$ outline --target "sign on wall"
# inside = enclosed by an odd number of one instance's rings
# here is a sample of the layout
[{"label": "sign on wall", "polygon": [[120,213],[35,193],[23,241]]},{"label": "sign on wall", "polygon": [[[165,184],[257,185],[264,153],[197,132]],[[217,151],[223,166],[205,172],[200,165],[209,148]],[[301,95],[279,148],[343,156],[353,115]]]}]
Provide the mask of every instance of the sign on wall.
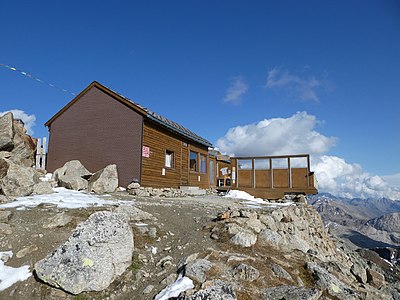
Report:
[{"label": "sign on wall", "polygon": [[142,149],[142,156],[148,158],[150,157],[150,148],[147,146],[143,146]]}]

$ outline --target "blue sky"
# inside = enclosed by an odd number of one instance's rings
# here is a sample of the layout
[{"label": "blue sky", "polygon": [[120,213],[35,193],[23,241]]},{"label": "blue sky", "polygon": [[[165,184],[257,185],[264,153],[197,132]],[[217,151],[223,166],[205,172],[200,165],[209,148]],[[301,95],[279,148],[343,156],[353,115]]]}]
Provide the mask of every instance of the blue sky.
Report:
[{"label": "blue sky", "polygon": [[[361,167],[360,173],[372,178],[376,174],[400,187],[400,133],[400,3],[396,1],[361,1],[106,1],[1,1],[0,6],[0,62],[27,72],[41,79],[77,93],[95,80],[147,107],[183,125],[220,146],[229,129],[281,118],[284,125],[295,120],[306,126],[303,133],[325,138],[326,146],[316,150],[305,145],[297,151],[308,151],[318,157],[327,156],[344,159],[347,165]],[[0,112],[17,108],[37,117],[33,136],[41,137],[48,133],[42,125],[74,96],[0,66]],[[269,154],[271,145],[267,142],[259,147],[265,147],[265,154]],[[287,138],[284,133],[276,143],[283,143]],[[297,132],[300,145],[302,132]]]}]

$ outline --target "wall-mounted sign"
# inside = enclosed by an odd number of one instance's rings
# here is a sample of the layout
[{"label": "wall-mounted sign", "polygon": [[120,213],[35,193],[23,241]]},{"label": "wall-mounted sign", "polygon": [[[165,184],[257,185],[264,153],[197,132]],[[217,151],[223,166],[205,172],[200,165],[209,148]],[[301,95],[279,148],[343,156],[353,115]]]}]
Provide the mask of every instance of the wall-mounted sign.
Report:
[{"label": "wall-mounted sign", "polygon": [[143,146],[142,149],[142,156],[148,158],[150,157],[150,148],[147,146]]}]

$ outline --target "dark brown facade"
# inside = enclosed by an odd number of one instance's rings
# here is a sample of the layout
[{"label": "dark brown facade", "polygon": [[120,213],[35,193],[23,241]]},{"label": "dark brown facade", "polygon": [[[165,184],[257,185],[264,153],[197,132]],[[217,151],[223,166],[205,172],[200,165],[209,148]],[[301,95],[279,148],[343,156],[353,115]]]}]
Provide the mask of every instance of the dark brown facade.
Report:
[{"label": "dark brown facade", "polygon": [[[140,182],[142,186],[161,187],[197,186],[204,188],[210,187],[208,152],[208,142],[185,128],[146,109],[96,82],[90,85],[45,124],[49,129],[49,146],[47,160],[47,169],[50,173],[62,166],[68,161],[76,159],[92,172],[99,170],[109,164],[116,164],[119,176],[119,182],[120,186],[126,186],[133,180]],[[198,153],[199,167],[195,170],[190,167],[190,153]],[[203,161],[200,169],[200,160]]]},{"label": "dark brown facade", "polygon": [[47,161],[47,169],[50,173],[62,166],[68,161],[78,159],[89,171],[94,172],[110,164],[117,164],[120,185],[125,186],[135,178],[140,180],[143,121],[142,115],[98,88],[94,86],[86,92],[49,124],[49,141]]}]

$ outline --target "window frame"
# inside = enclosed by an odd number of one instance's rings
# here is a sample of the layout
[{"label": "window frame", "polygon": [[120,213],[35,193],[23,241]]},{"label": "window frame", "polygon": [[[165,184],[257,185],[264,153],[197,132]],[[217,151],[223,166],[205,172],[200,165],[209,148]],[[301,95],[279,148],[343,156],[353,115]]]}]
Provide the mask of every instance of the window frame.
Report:
[{"label": "window frame", "polygon": [[[199,173],[203,174],[207,174],[207,156],[201,153],[199,153],[199,159],[200,157],[199,162],[200,162],[199,167]],[[202,170],[202,156],[204,159],[204,166],[205,170]]]},{"label": "window frame", "polygon": [[[172,169],[176,168],[175,167],[175,152],[171,150],[167,149],[165,151],[165,163],[164,161],[165,168]],[[171,158],[170,162],[170,166],[167,165],[167,155],[170,155]]]},{"label": "window frame", "polygon": [[[190,150],[189,155],[189,171],[194,173],[198,173],[199,171],[199,153],[196,151]],[[191,166],[192,157],[192,153],[196,155],[195,166],[195,167],[193,170]]]}]

